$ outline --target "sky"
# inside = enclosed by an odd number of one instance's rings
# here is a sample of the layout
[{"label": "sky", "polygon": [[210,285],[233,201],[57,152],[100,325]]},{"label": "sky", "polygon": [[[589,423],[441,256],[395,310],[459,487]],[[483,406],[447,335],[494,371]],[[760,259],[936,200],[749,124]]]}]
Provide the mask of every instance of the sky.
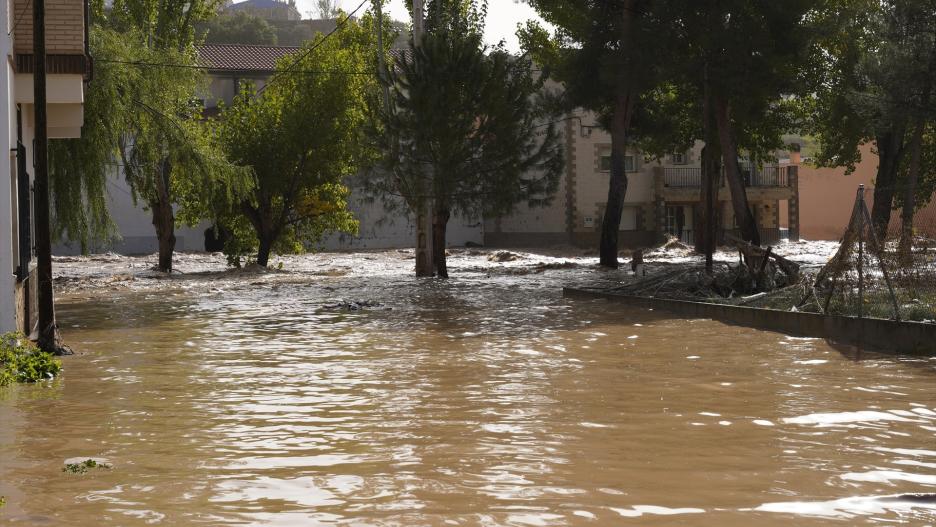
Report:
[{"label": "sky", "polygon": [[[519,45],[515,35],[517,24],[525,22],[530,19],[540,20],[535,11],[529,5],[512,0],[489,0],[489,5],[485,37],[488,44],[495,44],[503,39],[510,50],[515,52],[519,50]],[[390,0],[387,10],[388,15],[398,20],[409,22],[410,18],[405,5],[405,0]],[[309,18],[311,13],[315,13],[315,0],[296,0],[297,7],[304,18]],[[361,0],[339,0],[340,7],[346,11],[350,11],[357,7]],[[361,11],[371,8],[367,4]]]}]

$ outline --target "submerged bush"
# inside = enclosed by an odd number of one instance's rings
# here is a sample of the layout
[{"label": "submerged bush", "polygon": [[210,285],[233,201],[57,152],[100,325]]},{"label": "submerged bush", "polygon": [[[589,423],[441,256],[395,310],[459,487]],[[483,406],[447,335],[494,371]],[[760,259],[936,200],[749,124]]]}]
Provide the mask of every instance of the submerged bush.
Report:
[{"label": "submerged bush", "polygon": [[109,469],[113,467],[111,465],[103,462],[99,462],[93,459],[88,459],[78,463],[69,463],[64,466],[62,470],[64,472],[76,474],[85,474],[91,469],[95,468],[104,469]]},{"label": "submerged bush", "polygon": [[62,367],[61,361],[54,358],[52,354],[40,350],[27,340],[22,334],[8,333],[0,336],[0,387],[15,382],[34,382],[52,378],[60,372]]}]

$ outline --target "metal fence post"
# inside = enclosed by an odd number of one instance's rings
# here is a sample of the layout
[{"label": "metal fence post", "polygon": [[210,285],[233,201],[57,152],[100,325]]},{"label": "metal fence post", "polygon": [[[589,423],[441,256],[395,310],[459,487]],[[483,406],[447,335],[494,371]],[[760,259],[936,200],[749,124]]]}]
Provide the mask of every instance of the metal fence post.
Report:
[{"label": "metal fence post", "polygon": [[[864,285],[863,276],[863,260],[864,238],[864,231],[865,227],[864,220],[864,214],[859,214],[858,259],[858,304],[858,319],[863,318]],[[863,184],[859,185],[857,198],[861,203],[860,207],[864,208],[864,193],[865,189]]]}]

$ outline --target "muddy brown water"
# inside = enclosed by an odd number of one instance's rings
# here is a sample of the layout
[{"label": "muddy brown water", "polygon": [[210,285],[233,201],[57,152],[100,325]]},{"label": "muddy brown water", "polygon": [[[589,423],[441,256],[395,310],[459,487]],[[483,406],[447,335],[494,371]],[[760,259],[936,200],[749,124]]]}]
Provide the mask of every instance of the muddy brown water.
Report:
[{"label": "muddy brown water", "polygon": [[[516,276],[456,266],[450,282],[412,280],[406,262],[392,262],[372,273],[362,271],[340,276],[297,276],[281,284],[238,278],[198,288],[102,291],[62,299],[58,315],[68,340],[81,354],[65,359],[66,372],[54,382],[0,389],[0,492],[8,503],[0,512],[0,525],[298,525],[621,525],[778,526],[936,524],[936,500],[900,496],[936,492],[936,360],[865,356],[860,360],[818,341],[589,301],[562,298],[559,286],[588,278],[591,269],[566,269]],[[114,465],[82,475],[62,473],[65,460],[94,458]],[[355,311],[325,307],[340,300],[367,300],[384,305]]]}]

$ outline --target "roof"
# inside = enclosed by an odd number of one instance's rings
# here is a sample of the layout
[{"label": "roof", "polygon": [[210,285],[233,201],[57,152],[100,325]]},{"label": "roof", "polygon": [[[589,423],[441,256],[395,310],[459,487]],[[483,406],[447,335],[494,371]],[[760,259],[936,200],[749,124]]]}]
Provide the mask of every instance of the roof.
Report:
[{"label": "roof", "polygon": [[291,46],[273,46],[238,44],[204,44],[198,47],[199,62],[211,70],[247,72],[254,71],[260,73],[275,71],[277,59],[297,53],[302,48]]}]

